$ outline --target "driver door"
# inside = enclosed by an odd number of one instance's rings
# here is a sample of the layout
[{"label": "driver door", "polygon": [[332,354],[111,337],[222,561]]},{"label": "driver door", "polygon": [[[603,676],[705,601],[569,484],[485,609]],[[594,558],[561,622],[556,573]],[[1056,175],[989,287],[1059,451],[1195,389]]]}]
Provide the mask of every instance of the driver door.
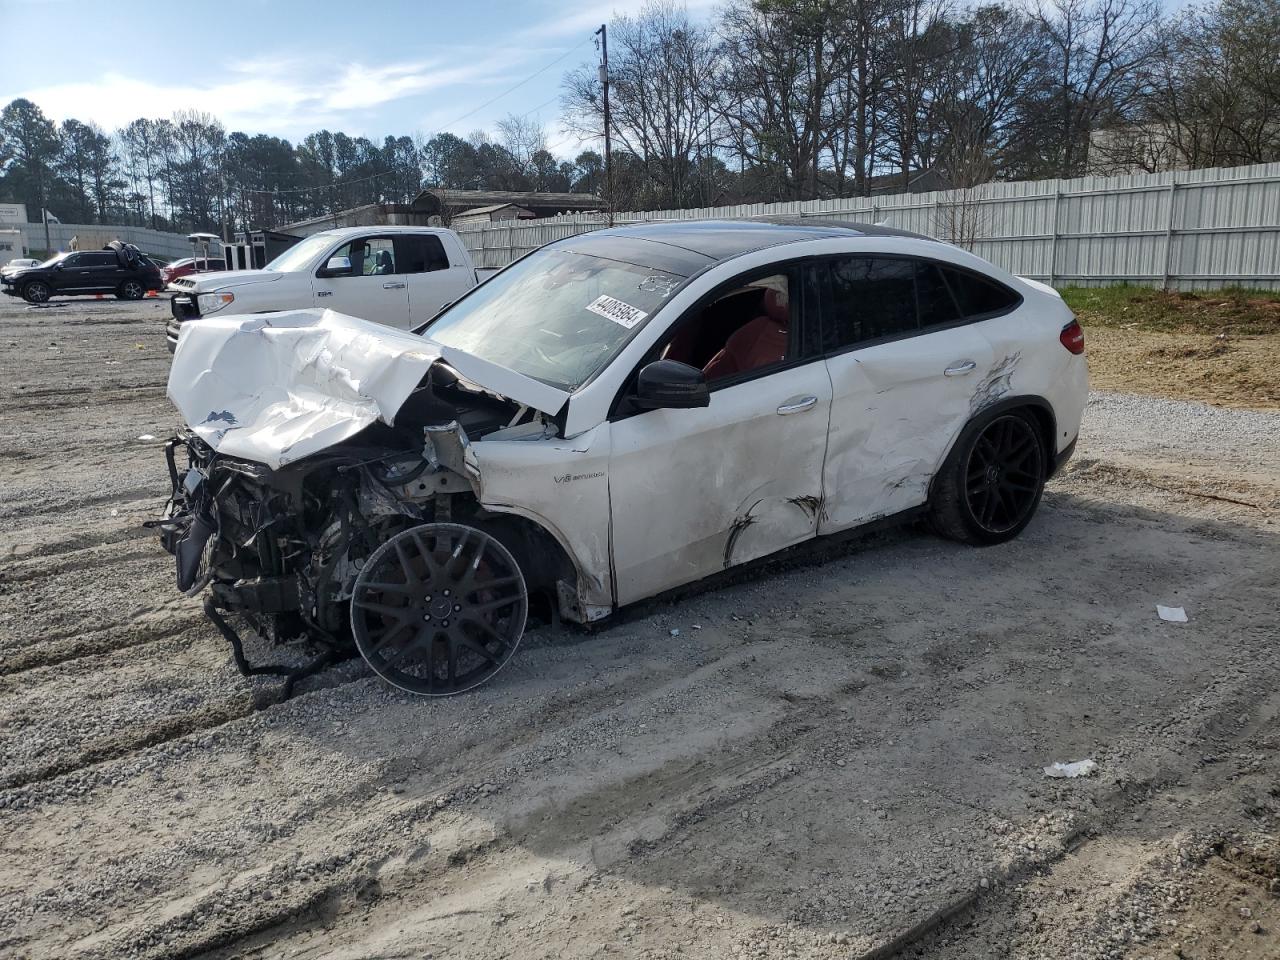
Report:
[{"label": "driver door", "polygon": [[[403,328],[408,325],[409,301],[407,277],[398,269],[394,240],[390,237],[369,236],[353,240],[334,251],[318,272],[314,282],[315,305],[369,321]],[[345,258],[349,265],[341,272],[327,269],[337,258]]]},{"label": "driver door", "polygon": [[[820,356],[805,346],[803,297],[797,295],[799,272],[776,273],[741,277],[689,312],[646,362],[663,356],[709,369],[710,404],[704,408],[627,411],[626,400],[611,425],[610,494],[617,603],[626,604],[815,537],[822,501],[822,474],[832,395],[830,379]],[[755,283],[780,279],[787,284],[789,317],[785,355],[723,375],[723,350],[733,333],[758,320],[750,306],[726,328],[718,302],[740,297]],[[698,336],[699,326],[708,329],[712,342]]]}]

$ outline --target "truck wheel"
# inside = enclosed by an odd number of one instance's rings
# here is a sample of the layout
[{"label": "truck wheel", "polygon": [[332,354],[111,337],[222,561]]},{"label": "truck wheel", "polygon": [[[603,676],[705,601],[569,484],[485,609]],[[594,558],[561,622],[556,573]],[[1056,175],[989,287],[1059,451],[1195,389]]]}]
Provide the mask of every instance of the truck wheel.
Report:
[{"label": "truck wheel", "polygon": [[126,280],[120,284],[116,292],[116,298],[123,300],[141,300],[145,295],[146,291],[144,285],[140,282],[136,280]]},{"label": "truck wheel", "polygon": [[43,303],[48,301],[51,295],[51,289],[47,283],[37,280],[33,280],[28,282],[23,286],[22,293],[23,298],[30,303],[37,304]]}]

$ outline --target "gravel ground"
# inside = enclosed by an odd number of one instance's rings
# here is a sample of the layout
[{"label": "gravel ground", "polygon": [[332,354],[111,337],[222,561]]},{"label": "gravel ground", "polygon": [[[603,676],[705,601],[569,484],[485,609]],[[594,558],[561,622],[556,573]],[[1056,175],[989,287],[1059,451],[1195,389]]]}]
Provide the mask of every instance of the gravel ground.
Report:
[{"label": "gravel ground", "polygon": [[[992,550],[965,549],[910,527],[805,550],[672,602],[646,604],[598,631],[539,631],[495,682],[462,697],[424,703],[386,688],[353,661],[331,670],[279,705],[273,680],[244,681],[194,601],[174,594],[170,560],[138,526],[160,508],[166,484],[159,444],[176,420],[164,397],[163,303],[86,302],[40,310],[0,303],[0,955],[16,957],[994,957],[1280,957],[1280,683],[1275,599],[1280,581],[1280,417],[1107,393],[1093,398],[1076,460],[1049,488],[1040,514],[1018,541]],[[1094,758],[1098,773],[1075,781],[1046,779],[1046,763]],[[1158,620],[1155,602],[1186,607],[1187,625]],[[292,653],[253,648],[251,656],[280,659]]]}]

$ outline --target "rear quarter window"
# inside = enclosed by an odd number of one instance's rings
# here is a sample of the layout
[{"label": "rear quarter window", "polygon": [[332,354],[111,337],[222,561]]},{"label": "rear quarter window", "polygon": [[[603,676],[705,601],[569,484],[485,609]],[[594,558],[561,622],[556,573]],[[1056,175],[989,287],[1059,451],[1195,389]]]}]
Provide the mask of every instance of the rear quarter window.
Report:
[{"label": "rear quarter window", "polygon": [[942,271],[965,319],[1006,312],[1018,306],[1022,299],[1019,294],[997,282],[970,272],[943,266]]}]

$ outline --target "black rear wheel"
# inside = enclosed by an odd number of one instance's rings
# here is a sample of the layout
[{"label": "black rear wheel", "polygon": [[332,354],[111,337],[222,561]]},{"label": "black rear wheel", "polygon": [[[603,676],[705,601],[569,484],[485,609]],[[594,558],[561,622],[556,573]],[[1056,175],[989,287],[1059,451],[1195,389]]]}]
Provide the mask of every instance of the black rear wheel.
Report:
[{"label": "black rear wheel", "polygon": [[51,289],[49,285],[43,281],[35,280],[27,282],[23,287],[22,294],[24,299],[33,304],[38,304],[46,302],[50,299],[51,293]]},{"label": "black rear wheel", "polygon": [[427,523],[399,532],[373,552],[355,580],[351,605],[351,623],[358,650],[374,672],[393,685],[418,695],[441,696],[459,693],[485,682],[504,666],[516,650],[524,630],[528,609],[528,595],[524,576],[511,552],[491,534],[474,527],[450,523]]},{"label": "black rear wheel", "polygon": [[936,481],[931,506],[934,527],[945,536],[968,543],[982,545],[1000,543],[1013,538],[1029,523],[1041,498],[1045,481],[1047,458],[1038,423],[1028,411],[1016,409],[995,416],[966,430]]},{"label": "black rear wheel", "polygon": [[145,286],[139,281],[135,280],[126,280],[119,285],[116,294],[119,299],[126,300],[140,300],[145,296],[146,292]]}]

